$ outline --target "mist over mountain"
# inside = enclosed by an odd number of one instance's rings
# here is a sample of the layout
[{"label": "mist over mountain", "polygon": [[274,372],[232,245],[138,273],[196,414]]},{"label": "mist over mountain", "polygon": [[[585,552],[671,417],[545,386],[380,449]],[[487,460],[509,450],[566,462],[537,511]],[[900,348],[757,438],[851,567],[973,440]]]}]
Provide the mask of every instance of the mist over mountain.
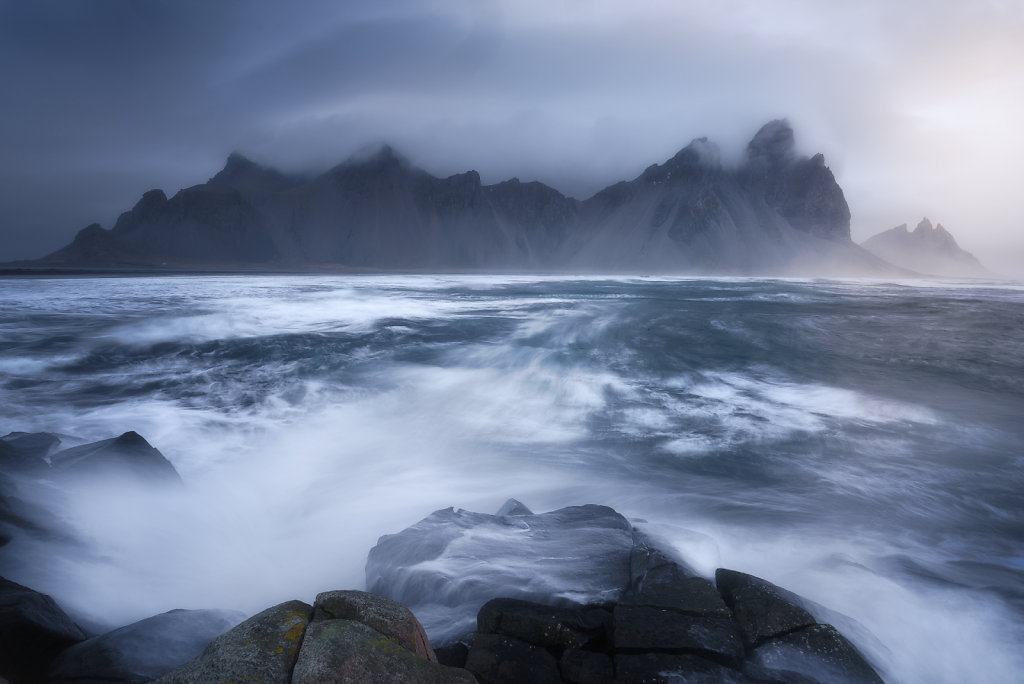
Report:
[{"label": "mist over mountain", "polygon": [[313,178],[286,175],[233,153],[216,176],[169,198],[160,190],[151,190],[108,231],[95,223],[80,231],[71,244],[31,264],[35,266],[407,270],[491,270],[817,274],[877,274],[894,272],[888,264],[851,242],[850,212],[842,190],[820,154],[807,158],[796,153],[793,130],[786,120],[767,122],[751,140],[741,163],[735,168],[724,166],[717,147],[705,138],[696,139],[664,163],[651,165],[639,177],[612,185],[583,201],[573,199],[542,183],[511,180],[484,186],[476,170],[441,179],[415,167],[389,146],[355,157]]},{"label": "mist over mountain", "polygon": [[940,224],[934,227],[925,216],[913,231],[909,231],[907,223],[879,233],[860,243],[864,248],[891,263],[923,274],[958,277],[992,277],[993,273],[986,268],[970,253],[960,248],[953,236]]}]

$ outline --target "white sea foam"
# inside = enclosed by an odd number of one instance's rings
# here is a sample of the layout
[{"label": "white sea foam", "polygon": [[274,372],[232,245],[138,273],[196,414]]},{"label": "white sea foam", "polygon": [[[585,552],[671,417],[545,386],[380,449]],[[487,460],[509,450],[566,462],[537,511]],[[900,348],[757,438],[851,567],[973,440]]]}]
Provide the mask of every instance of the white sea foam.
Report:
[{"label": "white sea foam", "polygon": [[[19,538],[2,550],[20,573],[11,578],[50,593],[79,615],[119,624],[178,607],[228,607],[252,612],[289,597],[309,600],[320,590],[362,586],[365,555],[380,535],[395,532],[448,505],[491,513],[512,496],[539,512],[573,504],[605,503],[644,523],[705,576],[721,565],[761,575],[854,619],[851,635],[894,682],[1011,681],[1021,670],[1021,616],[983,588],[923,585],[883,560],[900,552],[927,566],[966,560],[1000,543],[1020,510],[1007,508],[1019,471],[1004,453],[1020,443],[1019,419],[994,423],[974,404],[996,390],[962,386],[964,412],[950,413],[958,401],[930,402],[929,388],[943,391],[975,368],[969,365],[951,380],[930,367],[911,366],[912,388],[841,381],[764,345],[756,316],[710,310],[698,315],[680,303],[720,296],[726,306],[795,307],[789,333],[828,340],[828,352],[866,364],[860,349],[846,349],[832,327],[851,313],[842,304],[970,295],[972,310],[1000,312],[1022,304],[1014,288],[956,288],[856,281],[724,279],[377,276],[369,277],[224,277],[9,281],[0,304],[0,342],[19,336],[20,350],[0,351],[5,430],[56,430],[92,440],[135,429],[166,454],[187,481],[183,492],[103,488],[74,493],[59,514],[84,542],[78,547]],[[227,352],[239,341],[264,343],[272,335],[285,347],[259,367]],[[723,338],[749,352],[743,364],[695,336],[718,320]],[[819,308],[838,297],[832,318],[799,315],[805,298]],[[985,409],[1010,413],[1020,398],[1008,391]],[[877,366],[864,366],[884,380],[899,352],[898,345]],[[46,317],[37,330],[18,323],[28,314]],[[925,323],[941,331],[948,320],[929,313]],[[917,329],[887,329],[897,344]],[[313,336],[290,351],[287,345],[299,334]],[[359,343],[334,347],[334,334]],[[646,316],[668,323],[648,330]],[[1013,332],[1001,338],[1012,355]],[[376,330],[389,318],[388,336]]]}]

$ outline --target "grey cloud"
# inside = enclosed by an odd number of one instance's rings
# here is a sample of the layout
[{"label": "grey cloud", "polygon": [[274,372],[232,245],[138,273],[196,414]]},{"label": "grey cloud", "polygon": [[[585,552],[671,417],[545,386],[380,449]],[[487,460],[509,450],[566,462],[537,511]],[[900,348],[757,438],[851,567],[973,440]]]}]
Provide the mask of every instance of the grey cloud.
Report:
[{"label": "grey cloud", "polygon": [[[968,249],[1020,242],[1008,204],[987,192],[1011,167],[994,168],[999,143],[1019,158],[1024,142],[1019,132],[977,134],[970,121],[946,114],[972,95],[972,73],[1021,94],[1024,69],[1018,37],[1024,30],[1024,11],[1009,3],[907,2],[823,3],[806,0],[667,3],[651,0],[634,3],[434,0],[427,2],[239,2],[8,2],[0,2],[0,86],[9,96],[0,112],[0,155],[5,160],[0,198],[0,260],[37,256],[66,242],[78,228],[97,219],[107,225],[151,186],[172,192],[212,176],[232,149],[292,171],[326,168],[368,143],[388,141],[433,173],[453,173],[476,167],[487,183],[512,176],[540,180],[580,197],[667,158],[694,137],[708,135],[734,157],[761,122],[784,115],[792,119],[805,152],[823,151],[846,190],[853,210],[855,235],[862,237],[926,213],[949,226]],[[994,125],[1024,113],[1020,94],[997,104]],[[940,154],[943,140],[974,166],[966,168]],[[935,130],[945,115],[948,130]]]}]

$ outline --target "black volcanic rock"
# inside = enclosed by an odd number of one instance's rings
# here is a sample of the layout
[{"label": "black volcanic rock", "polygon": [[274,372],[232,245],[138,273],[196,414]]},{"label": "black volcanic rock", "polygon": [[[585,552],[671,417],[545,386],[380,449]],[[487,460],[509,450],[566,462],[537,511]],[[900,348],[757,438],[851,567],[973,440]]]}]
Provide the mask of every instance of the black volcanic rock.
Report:
[{"label": "black volcanic rock", "polygon": [[744,672],[761,680],[776,681],[788,684],[804,684],[808,682],[827,682],[831,684],[884,684],[882,680],[871,666],[849,641],[830,625],[815,624],[784,635],[770,641],[755,649],[750,656]]},{"label": "black volcanic rock", "polygon": [[605,641],[612,617],[609,612],[593,607],[586,609],[582,606],[550,606],[509,598],[497,598],[490,601],[481,608],[477,616],[477,633],[502,635],[517,638],[560,654],[567,649],[592,648],[594,644],[601,644]]},{"label": "black volcanic rock", "polygon": [[561,684],[562,680],[560,674],[558,661],[542,647],[530,644],[515,638],[492,634],[476,634],[470,648],[465,667],[483,684],[514,684],[527,681],[533,684]]},{"label": "black volcanic rock", "polygon": [[958,277],[992,277],[992,273],[985,268],[973,255],[959,247],[954,237],[940,224],[934,227],[927,218],[923,218],[913,231],[909,231],[906,224],[878,233],[862,243],[864,248],[894,264],[923,274]]},{"label": "black volcanic rock", "polygon": [[745,642],[749,645],[756,646],[770,638],[779,636],[816,623],[814,617],[798,604],[800,598],[767,581],[741,572],[721,568],[716,571],[716,581],[719,591],[732,610]]},{"label": "black volcanic rock", "polygon": [[749,144],[744,162],[738,169],[724,167],[715,144],[699,137],[662,164],[653,164],[634,180],[615,183],[581,203],[541,183],[512,180],[485,186],[475,170],[441,179],[417,168],[388,145],[353,158],[314,178],[288,176],[234,153],[207,183],[182,190],[169,199],[159,190],[150,191],[107,232],[95,224],[80,232],[72,244],[32,264],[38,266],[164,266],[172,268],[342,268],[396,270],[531,270],[771,273],[881,273],[892,269],[849,241],[849,210],[842,192],[820,154],[810,158],[797,155],[793,130],[785,120],[766,123]]},{"label": "black volcanic rock", "polygon": [[571,600],[599,602],[616,599],[629,581],[629,561],[633,538],[628,521],[614,510],[601,505],[571,506],[542,514],[489,515],[451,508],[438,511],[398,534],[383,536],[369,552],[366,567],[366,589],[404,603],[414,612],[432,637],[441,644],[458,639],[473,631],[473,623],[461,617],[475,614],[488,600],[500,596],[535,601],[567,603]]},{"label": "black volcanic rock", "polygon": [[0,679],[6,678],[14,682],[44,681],[43,674],[50,661],[63,649],[85,639],[86,635],[70,619],[51,597],[0,577]]},{"label": "black volcanic rock", "polygon": [[181,478],[173,466],[160,451],[151,446],[141,435],[131,431],[114,438],[95,442],[64,450],[54,454],[51,460],[53,470],[59,477],[89,478],[128,477],[150,482],[164,482],[180,484]]}]

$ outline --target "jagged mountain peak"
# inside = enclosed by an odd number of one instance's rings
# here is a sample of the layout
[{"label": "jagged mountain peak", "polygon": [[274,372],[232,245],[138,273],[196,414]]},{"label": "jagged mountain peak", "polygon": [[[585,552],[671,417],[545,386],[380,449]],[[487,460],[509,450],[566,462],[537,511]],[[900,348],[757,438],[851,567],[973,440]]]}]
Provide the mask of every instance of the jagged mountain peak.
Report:
[{"label": "jagged mountain peak", "polygon": [[152,189],[143,193],[143,194],[138,203],[136,204],[135,209],[144,209],[151,206],[158,206],[167,201],[167,197],[165,193],[162,189]]},{"label": "jagged mountain peak", "polygon": [[365,147],[353,154],[339,166],[344,167],[392,167],[411,168],[412,165],[408,158],[391,145],[386,142]]},{"label": "jagged mountain peak", "polygon": [[257,191],[278,190],[295,185],[298,181],[284,174],[277,170],[253,161],[241,153],[234,150],[228,157],[222,170],[208,180],[209,185],[222,186],[244,191]]},{"label": "jagged mountain peak", "polygon": [[704,172],[717,170],[721,169],[721,155],[718,146],[710,141],[705,137],[695,139],[669,159],[662,164],[653,164],[646,169],[640,177],[646,182],[654,185],[658,185],[670,181],[683,182],[692,181],[694,177]]},{"label": "jagged mountain peak", "polygon": [[954,237],[940,224],[933,225],[927,217],[924,217],[918,224],[913,232],[909,234],[921,241],[925,241],[949,250],[960,249]]},{"label": "jagged mountain peak", "polygon": [[665,165],[682,166],[701,166],[713,168],[721,167],[721,151],[717,144],[711,142],[705,137],[700,137],[693,140],[673,156]]},{"label": "jagged mountain peak", "polygon": [[770,167],[779,167],[793,160],[796,156],[794,131],[788,119],[783,118],[770,121],[762,126],[748,144],[746,151],[746,160],[748,164],[759,165]]},{"label": "jagged mountain peak", "polygon": [[144,193],[132,209],[120,215],[113,229],[117,233],[124,233],[135,229],[153,217],[159,214],[168,201],[165,192],[160,189],[152,189]]},{"label": "jagged mountain peak", "polygon": [[236,150],[230,153],[227,159],[224,170],[226,171],[241,168],[252,167],[256,167],[260,166],[242,153]]},{"label": "jagged mountain peak", "polygon": [[169,201],[161,191],[149,192],[132,210],[123,214],[112,231],[89,230],[70,248],[52,256],[63,263],[151,263],[190,267],[197,264],[278,265],[305,268],[515,268],[684,271],[720,269],[727,273],[788,268],[797,263],[820,264],[809,254],[834,253],[861,265],[868,263],[849,240],[849,210],[842,192],[820,155],[810,158],[795,155],[791,125],[782,118],[763,125],[748,145],[748,163],[738,168],[723,166],[718,146],[698,136],[662,164],[654,164],[635,179],[612,184],[589,199],[577,201],[541,183],[512,180],[483,187],[479,173],[472,170],[442,178],[417,167],[388,143],[366,147],[317,177],[286,176],[235,151],[210,182],[182,190]]}]

